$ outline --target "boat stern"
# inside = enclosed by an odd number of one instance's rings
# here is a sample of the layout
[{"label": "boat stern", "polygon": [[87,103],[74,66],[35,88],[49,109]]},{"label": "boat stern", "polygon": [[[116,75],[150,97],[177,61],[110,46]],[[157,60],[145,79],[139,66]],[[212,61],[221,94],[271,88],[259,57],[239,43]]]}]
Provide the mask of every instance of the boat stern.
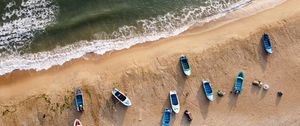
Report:
[{"label": "boat stern", "polygon": [[129,107],[133,104],[131,102],[128,98],[123,102],[125,106]]},{"label": "boat stern", "polygon": [[180,109],[179,106],[174,106],[173,109],[174,113],[177,113],[175,114],[179,113]]},{"label": "boat stern", "polygon": [[214,99],[213,95],[209,95],[211,96],[207,96],[207,97],[209,101],[213,101]]},{"label": "boat stern", "polygon": [[191,70],[184,70],[184,74],[187,76],[190,76],[191,74]]},{"label": "boat stern", "polygon": [[266,49],[266,52],[270,54],[272,54],[273,50],[272,52],[272,49]]}]

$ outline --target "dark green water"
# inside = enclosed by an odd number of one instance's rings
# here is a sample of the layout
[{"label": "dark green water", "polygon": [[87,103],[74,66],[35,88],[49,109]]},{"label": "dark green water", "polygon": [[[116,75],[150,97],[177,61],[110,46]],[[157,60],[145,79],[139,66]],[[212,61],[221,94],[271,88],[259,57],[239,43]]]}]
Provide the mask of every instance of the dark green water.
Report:
[{"label": "dark green water", "polygon": [[47,69],[54,65],[62,64],[72,59],[80,57],[89,52],[93,52],[98,54],[102,54],[108,51],[117,50],[128,48],[136,44],[168,37],[176,35],[184,31],[194,24],[208,22],[221,16],[223,16],[229,11],[247,4],[252,0],[0,0],[0,75],[10,72],[17,69],[24,69],[22,70],[34,69],[38,70]]},{"label": "dark green water", "polygon": [[[33,52],[52,49],[58,45],[62,46],[82,40],[105,39],[113,39],[121,36],[111,34],[115,31],[118,31],[119,28],[125,25],[134,26],[136,29],[135,33],[139,34],[144,33],[144,28],[141,24],[137,23],[138,20],[155,18],[160,15],[164,15],[170,12],[175,14],[182,15],[182,9],[187,8],[196,8],[202,6],[208,6],[212,3],[209,3],[205,0],[59,0],[55,1],[59,8],[59,12],[56,19],[57,19],[55,24],[47,28],[45,33],[37,35],[31,44],[28,51]],[[225,4],[231,1],[230,0],[224,1],[219,0],[221,4]],[[159,25],[158,27],[156,32],[160,32]],[[237,1],[233,1],[231,0],[232,4]]]}]

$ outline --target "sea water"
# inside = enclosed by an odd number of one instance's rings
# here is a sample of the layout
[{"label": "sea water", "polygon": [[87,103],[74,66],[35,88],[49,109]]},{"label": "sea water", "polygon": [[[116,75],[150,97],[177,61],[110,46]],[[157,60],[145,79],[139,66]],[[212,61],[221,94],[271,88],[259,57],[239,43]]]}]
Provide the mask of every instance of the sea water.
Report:
[{"label": "sea water", "polygon": [[223,16],[229,12],[249,4],[253,1],[251,0],[0,0],[0,75],[16,70],[24,70],[33,69],[38,70],[47,69],[54,65],[60,65],[72,59],[81,57],[87,53],[92,52],[99,54],[103,54],[108,51],[117,50],[128,48],[136,44],[152,41],[176,35],[186,30],[193,25],[199,23],[205,23]]}]

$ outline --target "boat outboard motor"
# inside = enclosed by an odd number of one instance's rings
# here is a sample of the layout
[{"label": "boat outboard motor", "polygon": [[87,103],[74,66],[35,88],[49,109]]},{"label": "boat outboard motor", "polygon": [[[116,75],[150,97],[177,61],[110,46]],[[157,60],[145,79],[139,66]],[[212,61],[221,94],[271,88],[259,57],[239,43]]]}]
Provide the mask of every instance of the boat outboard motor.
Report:
[{"label": "boat outboard motor", "polygon": [[240,93],[239,89],[238,91],[236,87],[234,93],[237,94],[239,94]]},{"label": "boat outboard motor", "polygon": [[81,104],[79,107],[80,112],[81,111],[83,111],[83,106]]}]

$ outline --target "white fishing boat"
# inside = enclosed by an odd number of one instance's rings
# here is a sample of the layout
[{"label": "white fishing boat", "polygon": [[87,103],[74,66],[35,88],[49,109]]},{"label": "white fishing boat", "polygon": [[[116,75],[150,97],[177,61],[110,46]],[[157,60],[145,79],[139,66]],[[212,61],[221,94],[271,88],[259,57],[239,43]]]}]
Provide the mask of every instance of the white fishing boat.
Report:
[{"label": "white fishing boat", "polygon": [[175,90],[171,91],[170,92],[170,100],[172,108],[175,113],[179,113],[180,109],[180,105],[179,100],[177,94]]},{"label": "white fishing boat", "polygon": [[117,101],[120,101],[123,105],[128,106],[128,107],[132,105],[132,104],[129,98],[126,96],[116,88],[113,88],[112,93],[115,98],[119,100]]}]

